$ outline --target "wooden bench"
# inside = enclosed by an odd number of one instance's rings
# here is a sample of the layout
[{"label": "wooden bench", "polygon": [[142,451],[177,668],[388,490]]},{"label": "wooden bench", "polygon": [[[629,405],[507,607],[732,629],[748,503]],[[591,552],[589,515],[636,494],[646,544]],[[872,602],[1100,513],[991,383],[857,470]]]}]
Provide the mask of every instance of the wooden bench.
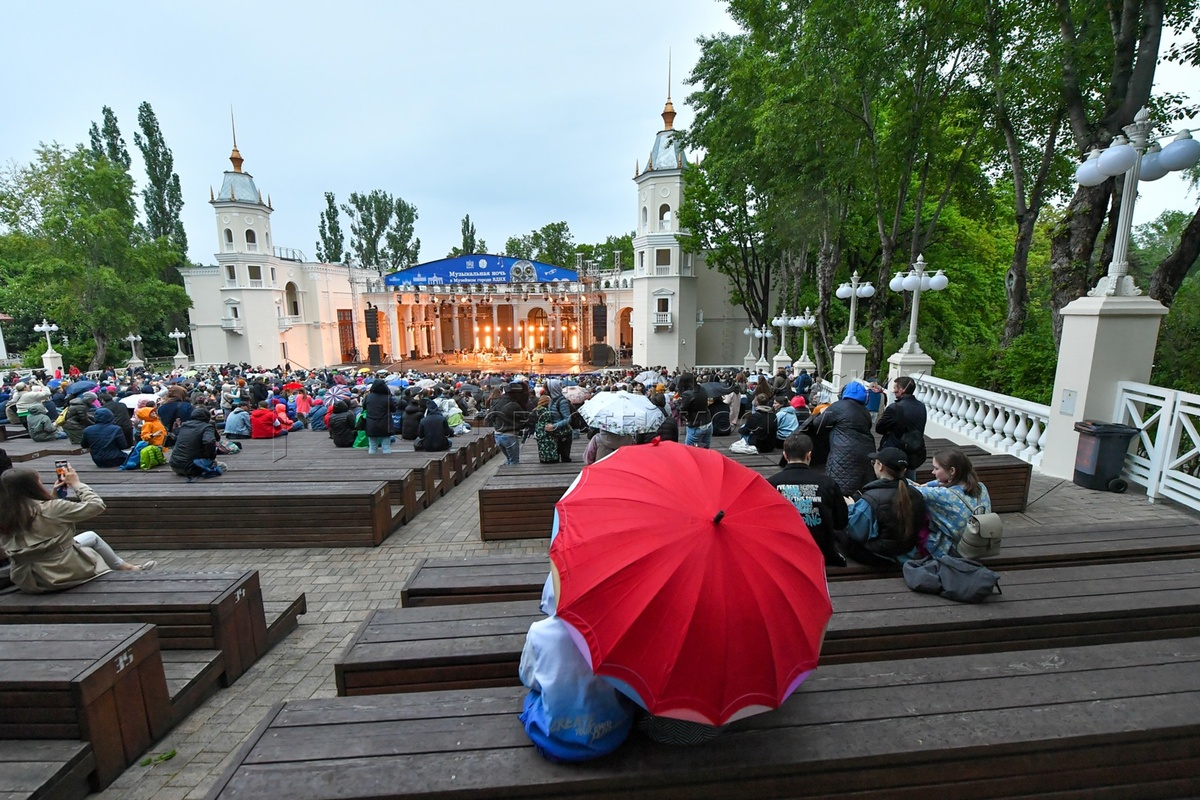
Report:
[{"label": "wooden bench", "polygon": [[512,467],[504,467],[488,479],[478,491],[480,534],[483,541],[531,538],[549,538],[553,519],[554,505],[578,475],[577,471],[565,471],[548,470],[540,475],[510,474],[506,471]]},{"label": "wooden bench", "polygon": [[693,748],[655,745],[636,731],[614,754],[592,764],[553,764],[537,756],[518,719],[525,690],[519,687],[290,701],[277,705],[244,744],[208,796],[209,800],[235,800],[270,796],[316,798],[487,798],[540,796],[655,799],[700,797],[916,799],[972,800],[983,797],[1063,798],[1194,797],[1200,786],[1200,638],[1179,638],[1160,641],[1016,650],[1002,653],[822,666],[777,710],[731,723],[715,740]]},{"label": "wooden bench", "polygon": [[[996,570],[1048,568],[1060,566],[1155,560],[1167,557],[1200,556],[1200,523],[1182,517],[1141,522],[1133,532],[1129,522],[1029,526],[1007,530],[1002,551],[986,561]],[[426,558],[418,562],[407,579],[401,593],[401,604],[406,607],[530,599],[538,598],[550,564],[545,555],[512,554],[451,559]],[[826,568],[830,582],[897,576],[900,569],[884,570],[852,563],[846,567]]]},{"label": "wooden bench", "polygon": [[95,788],[103,789],[169,730],[175,719],[154,626],[143,624],[103,624],[81,625],[40,624],[36,625],[0,625],[0,706],[5,710],[0,726],[0,739],[82,739],[91,745],[95,766]]},{"label": "wooden bench", "polygon": [[101,494],[108,508],[89,524],[116,549],[359,547],[379,546],[399,525],[399,505],[394,518],[389,483],[377,480],[329,480],[319,483],[292,483],[281,473],[273,483],[238,483],[220,478],[171,485],[126,483],[104,485]]},{"label": "wooden bench", "polygon": [[0,797],[5,800],[81,800],[92,792],[92,786],[89,777],[95,772],[95,760],[90,746],[87,742],[64,740],[0,740]]},{"label": "wooden bench", "polygon": [[[80,586],[60,592],[41,594],[12,593],[0,596],[0,624],[91,623],[144,623],[157,625],[157,638],[163,650],[218,650],[223,656],[221,685],[230,685],[269,648],[270,637],[257,570],[234,572],[110,572]],[[304,595],[299,595],[272,624],[290,629],[305,607]]]},{"label": "wooden bench", "polygon": [[29,435],[28,431],[22,426],[15,426],[4,424],[0,424],[0,442],[28,439]]},{"label": "wooden bench", "polygon": [[[1029,647],[1128,641],[1188,635],[1200,626],[1200,558],[1005,572],[1001,584],[1004,593],[982,604],[967,605],[909,591],[900,579],[832,583],[829,588],[835,612],[827,629],[820,662],[826,664],[889,658],[986,652]],[[537,601],[525,601],[375,610],[362,624],[334,665],[339,695],[351,695],[508,685],[516,682],[519,659],[529,625],[542,617]]]},{"label": "wooden bench", "polygon": [[13,463],[27,462],[46,457],[56,457],[77,456],[84,452],[80,447],[65,439],[54,442],[38,442],[31,439],[27,437],[6,441],[3,448]]}]

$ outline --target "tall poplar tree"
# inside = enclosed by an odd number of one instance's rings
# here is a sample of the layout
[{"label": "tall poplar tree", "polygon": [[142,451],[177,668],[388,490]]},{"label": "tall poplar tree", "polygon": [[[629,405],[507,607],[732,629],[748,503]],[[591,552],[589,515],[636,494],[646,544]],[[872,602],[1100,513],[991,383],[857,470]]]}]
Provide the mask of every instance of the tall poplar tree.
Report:
[{"label": "tall poplar tree", "polygon": [[165,237],[174,249],[179,252],[181,261],[186,260],[187,248],[187,237],[180,217],[183,205],[179,175],[173,170],[173,154],[165,142],[157,119],[150,102],[143,102],[139,107],[138,119],[140,132],[134,132],[134,140],[143,157],[147,176],[147,187],[142,191],[146,230],[151,238]]},{"label": "tall poplar tree", "polygon": [[344,263],[348,261],[349,255],[345,249],[345,238],[340,223],[339,212],[334,193],[330,192],[324,192],[327,208],[320,215],[318,230],[319,239],[316,244],[316,256],[319,261],[327,263]]},{"label": "tall poplar tree", "polygon": [[90,147],[92,155],[96,157],[106,157],[116,165],[127,172],[130,168],[131,161],[125,141],[120,132],[117,117],[111,108],[106,105],[102,107],[103,124],[99,127],[94,121],[91,125],[89,131]]}]

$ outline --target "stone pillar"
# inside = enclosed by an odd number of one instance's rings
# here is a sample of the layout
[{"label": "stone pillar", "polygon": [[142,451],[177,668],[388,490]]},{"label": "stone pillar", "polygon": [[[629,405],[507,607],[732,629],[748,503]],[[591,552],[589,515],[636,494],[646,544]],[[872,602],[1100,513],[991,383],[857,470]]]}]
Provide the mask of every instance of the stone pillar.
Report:
[{"label": "stone pillar", "polygon": [[413,321],[411,304],[405,304],[403,307],[403,329],[401,343],[401,350],[404,358],[409,358],[411,349],[415,348],[413,332],[410,328]]},{"label": "stone pillar", "polygon": [[1169,312],[1159,301],[1143,296],[1088,296],[1077,299],[1062,309],[1063,327],[1049,418],[1043,442],[1044,455],[1040,470],[1050,475],[1068,479],[1073,477],[1078,438],[1073,425],[1083,419],[1112,421],[1117,399],[1117,384],[1122,381],[1149,382],[1161,320]]},{"label": "stone pillar", "polygon": [[452,322],[452,349],[457,350],[461,349],[460,340],[460,318],[459,307],[456,303],[453,307]]},{"label": "stone pillar", "polygon": [[8,358],[8,354],[6,348],[5,342],[3,337],[2,326],[0,326],[0,361],[6,361]]},{"label": "stone pillar", "polygon": [[834,347],[834,354],[833,375],[827,376],[836,390],[851,381],[864,377],[867,353],[867,349],[856,341],[849,343],[843,342]]},{"label": "stone pillar", "polygon": [[402,351],[400,327],[397,308],[397,304],[390,296],[386,304],[387,308],[387,315],[389,323],[391,357],[392,361],[401,361],[406,354]]},{"label": "stone pillar", "polygon": [[432,339],[432,347],[431,356],[439,354],[444,350],[440,306],[433,306],[432,309],[433,334]]}]

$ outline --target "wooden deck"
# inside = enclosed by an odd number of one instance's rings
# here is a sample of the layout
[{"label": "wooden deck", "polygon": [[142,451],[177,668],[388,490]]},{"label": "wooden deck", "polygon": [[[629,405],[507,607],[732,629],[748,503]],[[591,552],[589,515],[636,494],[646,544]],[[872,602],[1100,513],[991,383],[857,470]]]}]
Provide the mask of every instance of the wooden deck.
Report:
[{"label": "wooden deck", "polygon": [[364,698],[291,701],[273,708],[208,796],[212,800],[284,796],[298,800],[333,797],[398,798],[557,796],[612,798],[754,797],[759,798],[921,798],[972,800],[982,797],[1078,798],[1091,797],[1184,797],[1200,790],[1200,638],[1076,647],[1068,646],[980,655],[922,658],[822,667],[777,711],[735,722],[716,739],[699,747],[664,747],[635,734],[614,754],[593,764],[557,765],[537,757],[518,720],[524,689],[513,687]]}]

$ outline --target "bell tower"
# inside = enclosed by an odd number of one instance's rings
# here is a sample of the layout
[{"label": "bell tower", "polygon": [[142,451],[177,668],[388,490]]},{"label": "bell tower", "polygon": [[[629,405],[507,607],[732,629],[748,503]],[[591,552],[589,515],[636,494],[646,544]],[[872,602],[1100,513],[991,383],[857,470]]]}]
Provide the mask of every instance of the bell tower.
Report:
[{"label": "bell tower", "polygon": [[688,162],[673,125],[676,114],[669,93],[662,114],[663,128],[657,133],[645,166],[635,164],[634,182],[637,188],[637,226],[633,241],[634,261],[632,329],[633,328],[633,363],[648,367],[689,368],[696,364],[697,279],[693,256],[684,251],[680,240],[688,234],[679,228],[678,215],[684,192],[684,175]]}]

